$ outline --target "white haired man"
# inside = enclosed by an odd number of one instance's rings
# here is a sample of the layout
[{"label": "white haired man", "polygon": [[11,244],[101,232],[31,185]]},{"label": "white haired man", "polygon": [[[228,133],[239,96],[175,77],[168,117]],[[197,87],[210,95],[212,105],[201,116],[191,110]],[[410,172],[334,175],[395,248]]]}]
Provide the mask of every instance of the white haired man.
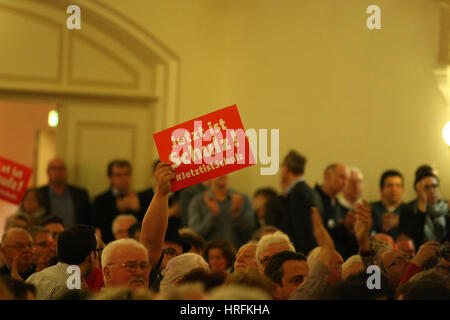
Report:
[{"label": "white haired man", "polygon": [[131,239],[122,239],[116,240],[108,244],[103,250],[101,259],[103,270],[102,269],[104,281],[106,287],[126,286],[132,288],[132,289],[142,287],[147,289],[149,282],[149,277],[151,266],[149,262],[147,250],[142,243],[130,238]]},{"label": "white haired man", "polygon": [[132,288],[149,286],[150,272],[153,266],[157,266],[161,262],[165,236],[168,223],[168,198],[170,191],[171,185],[170,181],[175,179],[174,169],[166,162],[160,162],[157,167],[155,172],[155,176],[157,183],[156,191],[142,221],[142,226],[140,238],[140,243],[133,239],[122,239],[113,241],[112,246],[108,248],[109,244],[104,249],[102,256],[102,263],[105,286],[109,287],[114,286],[128,286]]},{"label": "white haired man", "polygon": [[237,253],[236,254],[236,258],[234,264],[234,272],[239,271],[245,270],[251,268],[258,268],[258,265],[256,257],[256,250],[258,242],[253,240],[249,242],[240,247]]},{"label": "white haired man", "polygon": [[363,191],[363,179],[364,177],[360,169],[356,167],[349,167],[348,169],[349,175],[344,188],[341,193],[336,196],[340,204],[346,211],[353,210],[355,206],[361,199]]},{"label": "white haired man", "polygon": [[342,264],[341,278],[343,280],[347,279],[350,275],[354,275],[364,271],[364,265],[362,259],[360,255],[354,255],[350,257]]},{"label": "white haired man", "polygon": [[113,235],[116,241],[117,240],[122,239],[131,237],[129,236],[128,230],[131,226],[138,222],[136,217],[134,215],[130,214],[121,214],[117,216],[113,219],[112,225],[112,229]]},{"label": "white haired man", "polygon": [[170,260],[167,265],[164,274],[163,278],[160,285],[160,292],[164,293],[171,288],[172,288],[182,279],[184,275],[193,270],[197,268],[201,268],[209,272],[210,270],[209,266],[205,259],[201,256],[195,253],[184,253]]},{"label": "white haired man", "polygon": [[288,251],[295,252],[295,248],[287,235],[280,231],[262,237],[258,243],[256,250],[256,255],[257,259],[258,269],[260,273],[264,274],[267,263],[270,257],[279,252],[284,251]]}]

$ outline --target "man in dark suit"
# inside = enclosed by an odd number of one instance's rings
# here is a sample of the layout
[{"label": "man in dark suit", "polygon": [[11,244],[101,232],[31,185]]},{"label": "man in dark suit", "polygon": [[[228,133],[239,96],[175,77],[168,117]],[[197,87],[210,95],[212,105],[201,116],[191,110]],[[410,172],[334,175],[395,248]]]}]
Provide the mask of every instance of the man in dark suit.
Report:
[{"label": "man in dark suit", "polygon": [[348,169],[344,164],[334,163],[326,167],[323,174],[324,180],[323,185],[316,184],[314,191],[318,200],[319,198],[318,207],[319,211],[321,214],[324,225],[335,242],[338,236],[335,234],[340,227],[342,227],[347,210],[342,210],[343,206],[338,201],[337,196],[345,187],[348,177]]},{"label": "man in dark suit", "polygon": [[448,201],[442,199],[440,195],[439,178],[431,171],[418,172],[414,184],[417,196],[417,198],[405,205],[400,211],[399,234],[403,233],[412,238],[417,249],[427,241],[437,241],[439,242],[450,241],[450,213]]},{"label": "man in dark suit", "polygon": [[283,191],[285,196],[282,200],[281,206],[280,228],[289,236],[293,243],[297,252],[301,252],[305,254],[317,246],[313,234],[311,218],[311,207],[316,206],[316,202],[314,192],[307,184],[304,179],[304,169],[306,162],[306,158],[292,149],[288,154],[283,161],[281,172],[281,182]]},{"label": "man in dark suit", "polygon": [[63,219],[65,226],[68,227],[74,224],[91,224],[91,219],[90,215],[91,211],[88,192],[84,189],[76,187],[67,183],[67,169],[63,160],[59,158],[55,158],[49,162],[47,170],[49,184],[39,188],[39,192],[43,194],[43,204],[46,210],[46,215],[56,215]]},{"label": "man in dark suit", "polygon": [[144,204],[136,192],[132,191],[131,186],[131,176],[132,168],[130,163],[125,160],[114,160],[108,164],[107,172],[110,182],[110,189],[99,195],[94,199],[92,211],[92,222],[95,227],[101,230],[102,239],[106,244],[114,239],[112,228],[112,223],[115,217],[120,214],[133,214],[141,222],[148,205]]}]

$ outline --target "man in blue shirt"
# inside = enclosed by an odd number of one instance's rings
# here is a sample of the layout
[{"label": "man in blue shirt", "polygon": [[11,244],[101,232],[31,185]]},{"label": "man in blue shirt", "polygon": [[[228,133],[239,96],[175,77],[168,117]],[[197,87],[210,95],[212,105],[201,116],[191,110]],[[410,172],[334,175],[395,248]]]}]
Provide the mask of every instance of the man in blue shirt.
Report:
[{"label": "man in blue shirt", "polygon": [[49,181],[48,185],[43,186],[38,190],[43,194],[44,202],[44,206],[46,209],[46,215],[55,215],[62,218],[66,227],[76,224],[91,224],[91,218],[90,213],[91,211],[88,192],[84,189],[76,187],[67,183],[67,169],[63,160],[59,158],[55,158],[48,163],[47,173]]},{"label": "man in blue shirt", "polygon": [[210,188],[204,192],[197,195],[191,202],[189,208],[188,226],[207,240],[220,239],[230,241],[236,249],[250,240],[252,232],[255,230],[255,218],[250,199],[248,196],[236,192],[228,188],[228,176],[224,175],[212,180]]}]

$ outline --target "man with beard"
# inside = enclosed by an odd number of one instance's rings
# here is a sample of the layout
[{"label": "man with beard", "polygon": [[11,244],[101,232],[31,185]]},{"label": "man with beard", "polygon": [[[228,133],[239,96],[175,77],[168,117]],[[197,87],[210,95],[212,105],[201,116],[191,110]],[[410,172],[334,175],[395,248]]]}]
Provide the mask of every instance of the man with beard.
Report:
[{"label": "man with beard", "polygon": [[36,289],[36,298],[44,300],[56,300],[71,290],[80,290],[84,291],[88,289],[84,279],[92,272],[96,259],[98,259],[97,248],[97,240],[95,236],[95,230],[92,226],[82,225],[75,225],[66,229],[59,237],[57,248],[57,253],[59,262],[55,265],[47,268],[30,276],[25,282],[35,285]]},{"label": "man with beard", "polygon": [[24,280],[36,271],[36,266],[33,262],[33,254],[32,250],[33,244],[32,238],[28,231],[22,228],[14,227],[9,229],[4,233],[1,246],[1,251],[7,263],[0,269],[0,275],[4,275],[9,276],[18,280]]}]

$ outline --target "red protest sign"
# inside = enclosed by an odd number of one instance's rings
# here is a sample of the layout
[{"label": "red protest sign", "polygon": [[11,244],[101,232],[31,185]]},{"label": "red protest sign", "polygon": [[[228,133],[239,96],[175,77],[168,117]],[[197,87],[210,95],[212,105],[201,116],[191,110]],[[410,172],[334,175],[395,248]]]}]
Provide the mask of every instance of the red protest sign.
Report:
[{"label": "red protest sign", "polygon": [[233,105],[213,112],[164,130],[153,135],[160,159],[165,162],[171,162],[176,174],[176,179],[172,181],[172,191],[176,191],[184,188],[255,164],[254,160],[237,107]]},{"label": "red protest sign", "polygon": [[1,157],[0,158],[0,198],[12,203],[19,205],[25,193],[30,179],[33,171],[32,169],[20,164]]}]

